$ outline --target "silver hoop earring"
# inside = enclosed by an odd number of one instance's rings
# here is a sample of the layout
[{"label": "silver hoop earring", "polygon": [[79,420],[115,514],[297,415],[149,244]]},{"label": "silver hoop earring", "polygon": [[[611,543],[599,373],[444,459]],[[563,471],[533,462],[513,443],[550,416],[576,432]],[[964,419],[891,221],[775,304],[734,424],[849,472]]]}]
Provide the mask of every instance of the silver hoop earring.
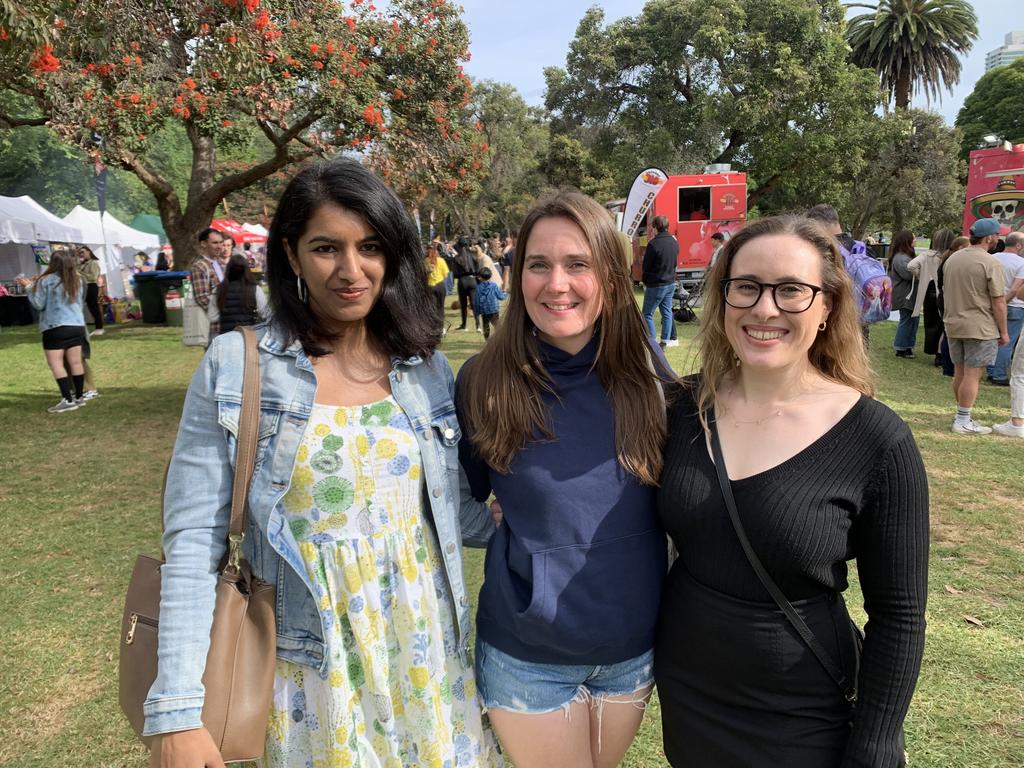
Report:
[{"label": "silver hoop earring", "polygon": [[298,298],[303,304],[307,303],[308,296],[308,292],[302,280],[301,275],[296,275],[296,287]]},{"label": "silver hoop earring", "polygon": [[827,326],[827,322],[823,321],[818,327],[819,332],[824,332]]}]

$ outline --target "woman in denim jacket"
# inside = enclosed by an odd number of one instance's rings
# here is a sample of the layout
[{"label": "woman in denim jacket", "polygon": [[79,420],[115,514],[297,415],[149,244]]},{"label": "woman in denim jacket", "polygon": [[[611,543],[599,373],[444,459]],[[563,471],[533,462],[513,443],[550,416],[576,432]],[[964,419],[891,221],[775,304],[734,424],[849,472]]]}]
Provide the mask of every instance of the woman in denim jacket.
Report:
[{"label": "woman in denim jacket", "polygon": [[84,403],[84,380],[83,349],[88,342],[82,307],[85,293],[85,285],[77,270],[76,257],[69,251],[60,250],[53,253],[47,268],[34,282],[26,279],[20,280],[20,284],[30,288],[28,294],[29,301],[39,314],[39,327],[42,334],[42,343],[47,362],[61,393],[61,400],[47,411],[54,413],[74,410]]},{"label": "woman in denim jacket", "polygon": [[[277,669],[264,764],[278,768],[311,764],[492,766],[499,764],[492,734],[484,724],[468,652],[469,614],[461,563],[461,543],[483,545],[494,528],[487,508],[461,493],[457,446],[461,434],[452,402],[453,376],[445,357],[435,350],[439,337],[416,232],[398,199],[378,178],[354,161],[336,161],[305,170],[290,183],[279,204],[269,236],[268,273],[273,320],[258,330],[261,372],[261,414],[244,554],[258,577],[276,586]],[[223,765],[200,717],[217,567],[224,553],[243,378],[243,346],[240,334],[225,334],[214,341],[189,387],[166,487],[163,573],[158,676],[145,703],[146,735],[155,735],[151,765],[166,768]]]}]

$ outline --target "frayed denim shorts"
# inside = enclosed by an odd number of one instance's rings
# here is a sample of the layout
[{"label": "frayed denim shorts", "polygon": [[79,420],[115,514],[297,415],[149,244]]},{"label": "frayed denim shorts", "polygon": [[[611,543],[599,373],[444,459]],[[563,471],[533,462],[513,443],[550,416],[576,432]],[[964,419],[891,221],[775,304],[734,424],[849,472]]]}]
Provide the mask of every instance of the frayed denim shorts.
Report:
[{"label": "frayed denim shorts", "polygon": [[621,697],[644,691],[637,701],[626,701],[642,708],[646,702],[647,688],[653,685],[653,649],[632,659],[609,665],[563,665],[528,662],[514,658],[478,638],[476,645],[476,667],[477,685],[484,706],[489,709],[499,709],[521,714],[543,714],[559,710],[568,711],[571,703],[582,702],[600,707],[608,697]]}]

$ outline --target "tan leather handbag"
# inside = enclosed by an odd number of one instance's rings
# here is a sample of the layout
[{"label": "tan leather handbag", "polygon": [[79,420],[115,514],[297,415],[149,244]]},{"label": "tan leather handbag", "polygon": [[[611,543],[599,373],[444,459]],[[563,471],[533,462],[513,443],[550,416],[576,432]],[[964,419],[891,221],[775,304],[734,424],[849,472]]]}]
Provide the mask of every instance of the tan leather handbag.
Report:
[{"label": "tan leather handbag", "polygon": [[[258,354],[254,332],[248,328],[239,328],[245,338],[245,368],[227,551],[218,579],[210,646],[202,681],[206,692],[201,720],[212,736],[225,762],[252,760],[263,754],[273,688],[276,654],[273,586],[256,579],[242,555],[241,545],[246,529],[249,487],[253,475],[260,413],[260,383]],[[136,734],[148,745],[152,737],[142,737],[144,722],[143,705],[157,673],[158,625],[162,561],[139,554],[129,585],[122,620],[119,666],[119,703]]]}]

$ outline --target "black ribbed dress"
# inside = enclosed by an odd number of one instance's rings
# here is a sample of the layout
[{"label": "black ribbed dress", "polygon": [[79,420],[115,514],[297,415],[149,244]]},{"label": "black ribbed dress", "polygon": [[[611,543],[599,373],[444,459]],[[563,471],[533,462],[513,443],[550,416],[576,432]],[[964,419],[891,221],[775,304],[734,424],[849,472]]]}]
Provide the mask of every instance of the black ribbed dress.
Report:
[{"label": "black ribbed dress", "polygon": [[731,483],[744,529],[763,565],[833,657],[853,673],[856,664],[853,639],[841,593],[847,586],[847,560],[856,559],[868,620],[858,678],[858,701],[854,710],[779,611],[749,565],[730,522],[690,389],[685,389],[669,409],[669,436],[658,504],[662,521],[679,551],[663,595],[655,664],[667,758],[677,768],[826,768],[858,766],[884,768],[898,766],[902,757],[902,724],[913,693],[923,653],[927,583],[928,521],[927,479],[920,455],[908,426],[886,406],[865,396],[826,434],[798,454],[767,471]]}]

